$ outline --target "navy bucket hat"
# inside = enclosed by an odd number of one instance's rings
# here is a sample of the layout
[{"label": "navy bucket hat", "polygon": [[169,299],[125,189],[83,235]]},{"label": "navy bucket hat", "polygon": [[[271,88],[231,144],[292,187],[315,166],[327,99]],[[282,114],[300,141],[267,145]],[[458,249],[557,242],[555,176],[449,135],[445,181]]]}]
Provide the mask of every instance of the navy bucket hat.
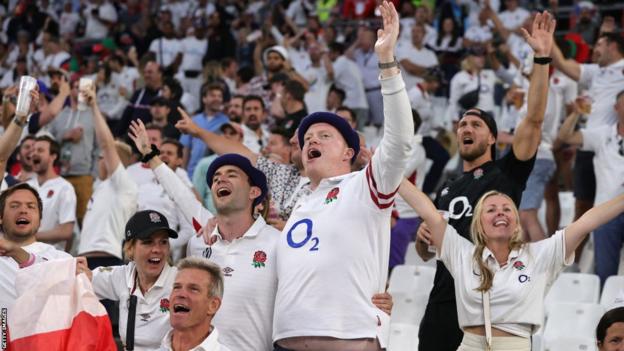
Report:
[{"label": "navy bucket hat", "polygon": [[207,172],[206,179],[208,186],[212,188],[214,173],[223,166],[230,165],[240,168],[249,178],[252,186],[260,187],[261,193],[254,201],[253,204],[255,206],[262,202],[267,195],[268,189],[266,177],[263,172],[254,167],[247,158],[238,154],[223,154],[214,160],[210,165]]},{"label": "navy bucket hat", "polygon": [[299,145],[303,149],[305,134],[311,125],[319,123],[326,123],[331,125],[338,130],[345,140],[349,148],[354,149],[354,155],[351,160],[351,164],[355,161],[360,150],[360,142],[358,133],[351,127],[345,119],[331,112],[316,112],[305,117],[299,125],[298,132]]}]

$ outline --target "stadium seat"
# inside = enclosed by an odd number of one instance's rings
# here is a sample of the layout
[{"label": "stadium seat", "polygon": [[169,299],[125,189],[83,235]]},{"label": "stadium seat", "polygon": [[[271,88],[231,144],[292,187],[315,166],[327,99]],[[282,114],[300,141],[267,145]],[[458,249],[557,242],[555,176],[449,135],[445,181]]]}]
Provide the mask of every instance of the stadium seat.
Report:
[{"label": "stadium seat", "polygon": [[415,249],[415,242],[410,242],[405,258],[405,265],[427,266],[432,267],[436,267],[436,260],[435,258],[425,261],[419,256]]},{"label": "stadium seat", "polygon": [[543,350],[546,351],[598,351],[595,338],[561,338],[556,340],[554,344]]},{"label": "stadium seat", "polygon": [[616,307],[624,306],[624,276],[610,276],[606,281],[601,296],[600,303],[606,311]]},{"label": "stadium seat", "polygon": [[429,296],[429,291],[425,292],[418,292],[407,295],[402,293],[398,293],[393,296],[394,305],[393,306],[391,318],[391,323],[408,324],[418,326],[425,312]]},{"label": "stadium seat", "polygon": [[419,292],[428,294],[432,287],[435,274],[435,268],[426,266],[406,265],[399,265],[394,268],[390,277],[389,286],[388,290],[392,295],[401,294],[405,296],[409,296]]},{"label": "stadium seat", "polygon": [[600,281],[598,276],[593,274],[579,273],[561,273],[555,281],[549,291],[544,302],[547,318],[550,314],[551,306],[557,303],[598,303],[600,296]]},{"label": "stadium seat", "polygon": [[604,308],[600,304],[577,303],[556,303],[551,306],[551,310],[545,327],[543,340],[544,350],[564,350],[568,351],[577,349],[571,348],[560,348],[562,340],[571,339],[571,335],[578,340],[583,340],[586,345],[588,340],[595,339],[595,329],[597,324],[604,312]]},{"label": "stadium seat", "polygon": [[395,323],[390,325],[390,336],[389,340],[388,351],[418,351],[418,326],[406,324]]}]

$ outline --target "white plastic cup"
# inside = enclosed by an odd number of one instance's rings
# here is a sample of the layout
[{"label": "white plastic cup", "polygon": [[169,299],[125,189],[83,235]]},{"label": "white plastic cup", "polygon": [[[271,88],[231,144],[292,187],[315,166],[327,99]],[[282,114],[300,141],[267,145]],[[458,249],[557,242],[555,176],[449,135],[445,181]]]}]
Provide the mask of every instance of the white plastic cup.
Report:
[{"label": "white plastic cup", "polygon": [[93,79],[86,78],[82,77],[84,78],[80,78],[79,85],[78,106],[78,110],[83,111],[87,110],[88,108],[87,103],[82,93],[82,92],[87,90],[91,87],[93,83]]},{"label": "white plastic cup", "polygon": [[15,114],[19,116],[27,116],[30,111],[31,97],[30,92],[35,88],[37,84],[37,80],[33,77],[29,76],[22,76],[20,80],[19,91],[16,108]]}]

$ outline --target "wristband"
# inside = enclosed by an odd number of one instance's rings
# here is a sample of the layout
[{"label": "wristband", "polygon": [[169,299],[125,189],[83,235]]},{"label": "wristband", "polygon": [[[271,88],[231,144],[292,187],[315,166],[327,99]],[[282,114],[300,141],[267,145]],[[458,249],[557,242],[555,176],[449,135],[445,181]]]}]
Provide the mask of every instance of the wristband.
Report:
[{"label": "wristband", "polygon": [[146,163],[156,156],[160,155],[160,151],[159,150],[156,146],[155,144],[151,144],[151,152],[145,155],[141,158],[141,162]]},{"label": "wristband", "polygon": [[547,65],[551,63],[552,62],[552,58],[550,57],[534,57],[534,58],[533,62],[536,64],[543,65]]},{"label": "wristband", "polygon": [[387,69],[400,66],[399,65],[398,62],[396,59],[396,57],[393,58],[395,59],[391,62],[385,63],[378,63],[379,70],[380,69]]},{"label": "wristband", "polygon": [[12,121],[14,123],[21,128],[23,128],[29,122],[25,119],[26,120],[21,120],[20,117],[16,116],[15,116]]}]

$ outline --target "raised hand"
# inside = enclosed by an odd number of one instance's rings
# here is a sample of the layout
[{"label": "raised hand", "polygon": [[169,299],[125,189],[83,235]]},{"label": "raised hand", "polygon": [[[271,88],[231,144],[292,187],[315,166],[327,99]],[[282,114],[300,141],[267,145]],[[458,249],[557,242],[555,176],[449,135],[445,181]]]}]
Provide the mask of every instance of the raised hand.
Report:
[{"label": "raised hand", "polygon": [[383,28],[377,31],[377,40],[375,44],[375,51],[378,57],[380,63],[386,63],[394,61],[394,51],[399,33],[399,16],[393,4],[387,1],[383,1],[379,8],[383,21]]},{"label": "raised hand", "polygon": [[196,125],[186,111],[180,107],[177,108],[182,118],[176,123],[175,127],[183,133],[188,134],[197,137],[200,131],[200,127]]},{"label": "raised hand", "polygon": [[145,126],[139,118],[138,120],[133,120],[130,125],[128,135],[135,144],[137,148],[141,155],[148,155],[151,151],[151,145],[148,138]]},{"label": "raised hand", "polygon": [[556,25],[556,21],[548,11],[543,11],[545,12],[536,14],[535,18],[532,25],[532,29],[530,34],[523,28],[520,29],[524,38],[533,50],[536,57],[549,57],[553,46],[553,36]]}]

